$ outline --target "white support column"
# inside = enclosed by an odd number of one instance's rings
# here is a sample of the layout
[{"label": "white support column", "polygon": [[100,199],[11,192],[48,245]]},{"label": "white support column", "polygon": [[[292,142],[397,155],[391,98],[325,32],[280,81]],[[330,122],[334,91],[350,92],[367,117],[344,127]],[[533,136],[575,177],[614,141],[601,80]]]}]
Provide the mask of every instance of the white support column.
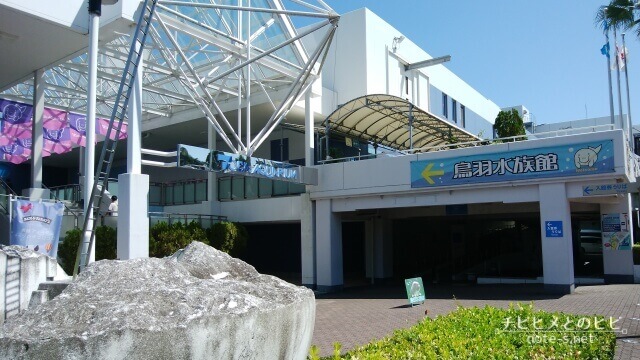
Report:
[{"label": "white support column", "polygon": [[[208,201],[210,205],[210,214],[220,215],[220,203],[218,200],[218,196],[217,177],[215,172],[208,172],[208,197]],[[217,149],[217,133],[214,127],[208,122],[207,130],[208,134],[208,147],[209,151]]]},{"label": "white support column", "polygon": [[305,166],[313,166],[314,164],[315,145],[314,142],[314,122],[313,111],[311,101],[311,86],[305,95]]},{"label": "white support column", "polygon": [[44,69],[39,69],[34,72],[33,116],[32,127],[31,160],[30,166],[31,174],[31,186],[23,191],[23,195],[32,199],[49,198],[49,191],[42,188],[43,164],[43,123],[44,101]]},{"label": "white support column", "polygon": [[[634,267],[632,250],[614,250],[603,248],[604,279],[606,283],[634,283]],[[619,200],[618,204],[600,204],[600,210],[601,216],[604,214],[620,214],[620,219],[625,222],[621,226],[621,230],[628,229],[630,238],[633,239],[633,228],[631,218],[632,214],[631,195],[628,194]]]},{"label": "white support column", "polygon": [[[574,289],[574,273],[571,217],[570,206],[564,182],[554,184],[539,184],[540,214],[541,237],[544,286],[550,292],[566,294],[573,293]],[[548,229],[560,224],[559,228],[562,232],[561,237],[557,231]]]},{"label": "white support column", "polygon": [[[89,203],[92,190],[94,186],[95,160],[95,138],[96,114],[97,65],[99,40],[100,15],[94,13],[90,13],[90,39],[88,53],[88,75],[87,98],[86,129],[85,162],[84,168],[85,174],[83,185],[84,213],[86,217],[92,211],[89,207]],[[93,226],[93,220],[89,219],[87,222],[87,231],[83,233],[82,244],[88,244]],[[95,261],[95,246],[92,246],[87,265]],[[82,250],[83,254],[87,251],[86,246]]]},{"label": "white support column", "polygon": [[136,75],[134,85],[128,107],[127,169],[127,173],[118,175],[119,191],[119,200],[117,243],[117,256],[120,260],[149,257],[149,224],[148,211],[149,175],[141,173],[141,139],[143,58],[141,58]]},{"label": "white support column", "polygon": [[343,265],[342,242],[342,229],[340,216],[331,210],[331,200],[316,200],[316,251],[317,273],[317,291],[324,292],[336,291],[342,288],[343,284]]},{"label": "white support column", "polygon": [[315,288],[317,282],[316,275],[316,250],[315,217],[315,205],[313,201],[311,201],[309,193],[305,193],[300,195],[301,205],[301,259],[302,285],[311,288]]}]

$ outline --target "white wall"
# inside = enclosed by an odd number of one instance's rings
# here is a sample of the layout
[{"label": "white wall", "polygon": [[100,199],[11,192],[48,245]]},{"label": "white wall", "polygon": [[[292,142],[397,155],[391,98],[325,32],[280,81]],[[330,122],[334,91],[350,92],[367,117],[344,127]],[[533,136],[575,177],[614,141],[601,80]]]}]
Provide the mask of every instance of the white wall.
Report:
[{"label": "white wall", "polygon": [[[415,155],[376,159],[364,161],[339,163],[326,165],[319,168],[319,185],[311,187],[311,199],[348,197],[351,202],[358,197],[370,197],[388,201],[387,194],[397,202],[395,207],[411,206],[412,202],[411,197],[422,196],[451,196],[464,190],[464,196],[460,198],[458,203],[467,203],[501,201],[510,202],[537,201],[536,191],[527,191],[525,186],[539,183],[565,181],[569,182],[592,181],[599,179],[607,179],[611,181],[616,178],[631,180],[627,177],[623,144],[623,133],[618,130],[519,142],[501,144]],[[410,179],[410,162],[418,160],[433,160],[489,153],[537,148],[564,144],[606,140],[604,139],[614,139],[615,173],[594,175],[576,176],[568,178],[558,178],[452,186],[442,188],[416,189],[411,188]],[[521,187],[516,191],[510,191],[515,186]]]},{"label": "white wall", "polygon": [[[0,6],[6,6],[40,18],[46,21],[69,28],[79,33],[84,34],[88,33],[89,20],[87,4],[87,0],[0,0]],[[114,5],[102,5],[101,26],[106,26],[110,23],[120,18],[131,20],[135,19],[135,14],[142,0],[120,0]]]},{"label": "white wall", "polygon": [[[341,15],[340,23],[323,69],[322,78],[323,89],[322,112],[326,117],[338,106],[358,97],[374,94],[388,94],[408,99],[422,109],[438,115],[441,114],[440,101],[430,103],[430,85],[435,87],[457,101],[458,107],[463,104],[467,110],[467,128],[483,129],[493,123],[500,109],[495,103],[487,99],[449,70],[443,64],[406,72],[403,65],[429,59],[433,57],[406,38],[397,47],[397,51],[393,53],[393,38],[401,36],[400,32],[368,9],[364,8]],[[485,122],[481,119],[487,120],[481,127],[474,122]],[[408,90],[406,85],[408,77]]]}]

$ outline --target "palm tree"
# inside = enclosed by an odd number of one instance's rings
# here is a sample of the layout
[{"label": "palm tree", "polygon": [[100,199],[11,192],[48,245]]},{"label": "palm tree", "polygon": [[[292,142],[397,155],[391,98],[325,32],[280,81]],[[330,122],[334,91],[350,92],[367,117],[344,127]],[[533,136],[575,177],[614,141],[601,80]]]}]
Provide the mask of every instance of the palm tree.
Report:
[{"label": "palm tree", "polygon": [[610,29],[619,30],[627,30],[636,27],[635,29],[637,36],[640,37],[640,26],[636,26],[640,20],[636,21],[634,18],[634,10],[640,10],[640,4],[632,0],[611,0],[609,5],[603,6],[598,9],[595,20],[596,26],[601,27],[605,33]]}]

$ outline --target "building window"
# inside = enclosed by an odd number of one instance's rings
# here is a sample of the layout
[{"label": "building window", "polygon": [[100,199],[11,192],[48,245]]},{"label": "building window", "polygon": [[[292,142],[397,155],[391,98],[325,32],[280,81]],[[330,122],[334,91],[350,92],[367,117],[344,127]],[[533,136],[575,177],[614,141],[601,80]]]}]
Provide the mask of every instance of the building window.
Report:
[{"label": "building window", "polygon": [[442,93],[442,111],[444,118],[448,118],[448,98],[447,94]]},{"label": "building window", "polygon": [[466,126],[466,116],[465,111],[466,109],[464,105],[460,105],[460,113],[461,125],[464,129]]},{"label": "building window", "polygon": [[408,95],[409,93],[409,80],[408,76],[405,76],[405,94]]},{"label": "building window", "polygon": [[457,123],[458,118],[457,117],[457,101],[453,99],[452,100],[452,119],[454,123]]}]

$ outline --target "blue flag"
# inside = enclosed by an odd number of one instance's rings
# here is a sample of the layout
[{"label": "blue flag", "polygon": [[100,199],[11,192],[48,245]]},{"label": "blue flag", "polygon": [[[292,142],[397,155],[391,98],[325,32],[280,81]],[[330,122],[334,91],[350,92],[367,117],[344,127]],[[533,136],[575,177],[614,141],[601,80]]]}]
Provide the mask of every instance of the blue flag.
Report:
[{"label": "blue flag", "polygon": [[604,54],[608,59],[610,56],[609,52],[610,46],[609,48],[609,43],[607,43],[601,48],[601,52],[603,56]]}]

